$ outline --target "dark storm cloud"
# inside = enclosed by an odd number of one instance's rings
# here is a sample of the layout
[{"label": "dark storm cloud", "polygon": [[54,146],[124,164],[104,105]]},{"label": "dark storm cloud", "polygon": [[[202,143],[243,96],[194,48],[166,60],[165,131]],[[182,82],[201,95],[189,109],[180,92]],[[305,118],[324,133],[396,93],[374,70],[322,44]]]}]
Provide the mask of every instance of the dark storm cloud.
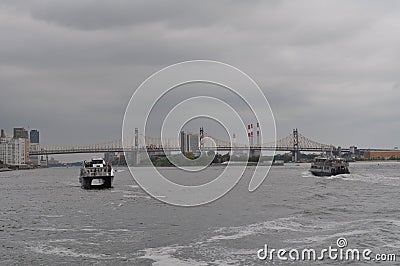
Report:
[{"label": "dark storm cloud", "polygon": [[332,144],[386,147],[398,146],[400,108],[396,107],[400,99],[400,49],[400,3],[395,1],[196,1],[19,1],[3,1],[0,5],[0,32],[2,39],[0,46],[0,126],[10,130],[15,126],[39,127],[46,143],[86,143],[119,138],[124,108],[134,89],[152,73],[170,64],[191,59],[209,59],[222,61],[240,68],[256,80],[267,96],[275,114],[279,136],[287,135],[294,126],[306,135]]},{"label": "dark storm cloud", "polygon": [[[123,27],[138,24],[147,24],[164,23],[173,25],[177,27],[205,26],[211,23],[219,17],[219,12],[216,5],[211,2],[209,3],[182,1],[128,1],[124,0],[110,1],[82,1],[73,3],[56,1],[42,2],[32,7],[31,12],[33,17],[64,26],[87,30],[102,30],[108,28]],[[204,13],[202,17],[193,15],[193,13]]]}]

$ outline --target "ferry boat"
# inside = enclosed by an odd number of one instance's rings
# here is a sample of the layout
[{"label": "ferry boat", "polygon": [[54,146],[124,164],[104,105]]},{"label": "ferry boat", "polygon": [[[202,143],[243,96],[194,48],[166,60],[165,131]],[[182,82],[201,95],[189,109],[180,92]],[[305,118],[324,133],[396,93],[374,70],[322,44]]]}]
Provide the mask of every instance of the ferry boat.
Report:
[{"label": "ferry boat", "polygon": [[[80,170],[80,174],[79,181],[83,189],[100,188],[111,188],[114,177],[114,171],[111,164],[107,163],[101,158],[94,158],[90,162],[84,161],[81,169]],[[97,181],[97,184],[94,183]]]},{"label": "ferry boat", "polygon": [[331,176],[341,174],[348,174],[349,172],[349,168],[348,170],[349,164],[344,159],[336,157],[316,157],[312,163],[311,166],[310,171],[313,175],[318,176]]}]

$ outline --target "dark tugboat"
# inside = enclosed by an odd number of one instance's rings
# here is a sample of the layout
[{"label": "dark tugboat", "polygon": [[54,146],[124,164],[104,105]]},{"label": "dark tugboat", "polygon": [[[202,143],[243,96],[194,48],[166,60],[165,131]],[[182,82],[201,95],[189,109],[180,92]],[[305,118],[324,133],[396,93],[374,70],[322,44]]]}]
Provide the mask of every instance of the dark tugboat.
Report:
[{"label": "dark tugboat", "polygon": [[341,158],[337,158],[332,156],[333,157],[316,157],[314,161],[311,165],[310,171],[313,175],[318,176],[332,176],[342,174],[349,174],[349,168],[348,170],[349,165],[346,161]]},{"label": "dark tugboat", "polygon": [[[111,188],[114,177],[114,171],[111,164],[107,163],[101,158],[97,159],[93,159],[89,162],[84,161],[83,166],[80,171],[80,175],[79,180],[83,189],[100,188]],[[98,184],[91,184],[95,178],[98,182]]]}]

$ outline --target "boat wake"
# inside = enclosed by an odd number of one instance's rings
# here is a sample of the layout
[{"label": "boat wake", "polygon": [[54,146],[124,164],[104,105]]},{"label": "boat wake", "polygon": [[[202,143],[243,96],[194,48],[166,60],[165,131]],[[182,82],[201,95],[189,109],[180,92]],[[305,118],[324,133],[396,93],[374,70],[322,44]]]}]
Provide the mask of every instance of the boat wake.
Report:
[{"label": "boat wake", "polygon": [[400,225],[398,220],[373,219],[363,219],[351,221],[316,221],[306,215],[294,215],[273,220],[240,226],[222,227],[209,231],[206,236],[196,240],[187,245],[176,245],[148,248],[139,252],[143,254],[140,258],[154,261],[153,265],[244,265],[253,264],[255,251],[252,249],[242,249],[240,243],[249,241],[247,239],[257,239],[261,237],[265,237],[265,242],[273,232],[277,232],[284,237],[281,248],[299,247],[305,247],[323,245],[331,243],[335,243],[336,239],[344,236],[353,239],[358,239],[366,235],[372,236],[376,236],[376,241],[385,244],[389,239],[380,239],[379,233],[380,229],[376,228],[376,224],[380,224],[380,227],[395,230]]},{"label": "boat wake", "polygon": [[311,177],[319,179],[334,180],[340,180],[349,181],[364,182],[369,183],[386,185],[395,186],[400,186],[400,176],[387,176],[379,174],[359,173],[341,174],[333,176],[315,176],[311,173],[309,172],[302,172],[301,175],[304,178],[309,178]]}]

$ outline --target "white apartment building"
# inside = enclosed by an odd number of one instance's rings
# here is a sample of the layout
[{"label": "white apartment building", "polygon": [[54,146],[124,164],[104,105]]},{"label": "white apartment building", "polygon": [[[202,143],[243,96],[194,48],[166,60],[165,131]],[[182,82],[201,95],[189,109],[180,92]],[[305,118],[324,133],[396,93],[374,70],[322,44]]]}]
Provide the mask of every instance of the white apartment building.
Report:
[{"label": "white apartment building", "polygon": [[0,138],[0,161],[3,161],[3,163],[13,165],[18,165],[25,164],[26,162],[25,157],[26,159],[26,140],[22,138],[11,138],[5,137],[7,138]]}]

